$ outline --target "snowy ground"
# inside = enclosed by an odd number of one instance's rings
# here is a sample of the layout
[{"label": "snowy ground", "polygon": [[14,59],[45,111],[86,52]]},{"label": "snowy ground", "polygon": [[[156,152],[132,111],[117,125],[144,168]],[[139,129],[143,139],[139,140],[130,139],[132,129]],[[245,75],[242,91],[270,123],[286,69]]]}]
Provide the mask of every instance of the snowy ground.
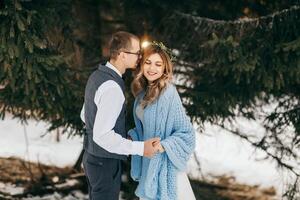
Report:
[{"label": "snowy ground", "polygon": [[[238,182],[253,185],[259,185],[263,187],[275,187],[278,193],[281,193],[283,186],[282,174],[276,168],[275,163],[269,160],[257,161],[265,155],[261,152],[253,149],[249,144],[219,128],[206,123],[204,134],[197,134],[196,154],[201,164],[202,173],[206,179],[213,176],[223,175],[234,176]],[[50,133],[45,135],[47,124],[43,122],[38,122],[30,120],[27,125],[22,125],[17,119],[13,119],[8,114],[6,119],[0,122],[0,157],[5,157],[16,156],[28,160],[61,167],[74,164],[82,148],[82,138],[78,137],[74,137],[67,139],[66,135],[62,136],[59,143],[55,141],[55,133]],[[241,118],[239,126],[245,130],[255,132],[263,131],[261,127],[257,123],[243,120]],[[190,176],[195,178],[200,177],[197,164],[193,158],[189,161],[188,170]],[[22,192],[22,189],[18,188],[12,190],[12,187],[0,183],[0,190],[4,190],[14,192]],[[74,199],[83,194],[75,193],[65,199]],[[55,198],[60,194],[54,194],[50,197],[45,197],[42,199],[62,199],[59,197]],[[84,196],[78,199],[84,199]],[[33,196],[31,199],[35,199]]]}]

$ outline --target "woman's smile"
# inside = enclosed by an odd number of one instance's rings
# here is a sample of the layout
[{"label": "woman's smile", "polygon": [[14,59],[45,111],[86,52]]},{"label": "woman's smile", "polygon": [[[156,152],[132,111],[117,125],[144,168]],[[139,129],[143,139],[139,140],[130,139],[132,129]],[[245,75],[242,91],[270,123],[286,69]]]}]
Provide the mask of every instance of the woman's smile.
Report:
[{"label": "woman's smile", "polygon": [[147,74],[150,76],[153,76],[157,74],[156,72],[149,72],[148,70]]}]

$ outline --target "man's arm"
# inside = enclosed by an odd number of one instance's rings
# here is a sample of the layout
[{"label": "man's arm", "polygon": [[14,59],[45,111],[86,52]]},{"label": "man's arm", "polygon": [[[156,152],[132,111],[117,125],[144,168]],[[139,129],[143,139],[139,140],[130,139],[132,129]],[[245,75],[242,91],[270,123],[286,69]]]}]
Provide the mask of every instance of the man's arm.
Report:
[{"label": "man's arm", "polygon": [[125,155],[138,155],[143,156],[144,152],[144,142],[134,141],[129,140],[124,138],[113,130],[118,117],[122,109],[125,98],[121,89],[119,85],[115,81],[109,80],[102,84],[98,89],[95,96],[94,101],[97,106],[97,111],[94,124],[93,131],[93,139],[95,143],[104,149],[112,153],[120,154]]}]

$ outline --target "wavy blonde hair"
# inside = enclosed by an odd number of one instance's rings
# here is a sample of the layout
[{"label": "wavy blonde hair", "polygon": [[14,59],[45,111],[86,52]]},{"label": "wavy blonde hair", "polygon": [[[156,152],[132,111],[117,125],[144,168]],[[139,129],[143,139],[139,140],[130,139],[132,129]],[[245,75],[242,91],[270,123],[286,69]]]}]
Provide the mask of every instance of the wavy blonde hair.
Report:
[{"label": "wavy blonde hair", "polygon": [[[166,88],[167,84],[171,82],[173,75],[173,66],[170,58],[168,54],[160,47],[156,45],[151,44],[144,49],[142,54],[142,58],[139,66],[135,72],[134,73],[134,79],[131,85],[131,89],[133,94],[135,97],[144,90],[146,92],[144,97],[142,101],[141,102],[142,107],[145,107],[153,102],[158,98],[162,91]],[[144,65],[146,61],[151,55],[156,53],[159,54],[162,59],[163,63],[164,71],[161,77],[150,84],[148,82],[144,75],[143,76]]]}]

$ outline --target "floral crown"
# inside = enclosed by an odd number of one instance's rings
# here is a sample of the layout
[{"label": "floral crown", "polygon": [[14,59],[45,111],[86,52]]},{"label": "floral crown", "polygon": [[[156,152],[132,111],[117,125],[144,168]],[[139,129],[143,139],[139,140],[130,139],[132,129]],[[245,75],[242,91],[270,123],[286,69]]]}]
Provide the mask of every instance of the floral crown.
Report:
[{"label": "floral crown", "polygon": [[151,45],[157,47],[165,52],[169,55],[171,61],[174,61],[176,58],[174,54],[171,49],[167,48],[162,42],[152,41],[153,42],[149,42],[144,48],[146,48]]}]

